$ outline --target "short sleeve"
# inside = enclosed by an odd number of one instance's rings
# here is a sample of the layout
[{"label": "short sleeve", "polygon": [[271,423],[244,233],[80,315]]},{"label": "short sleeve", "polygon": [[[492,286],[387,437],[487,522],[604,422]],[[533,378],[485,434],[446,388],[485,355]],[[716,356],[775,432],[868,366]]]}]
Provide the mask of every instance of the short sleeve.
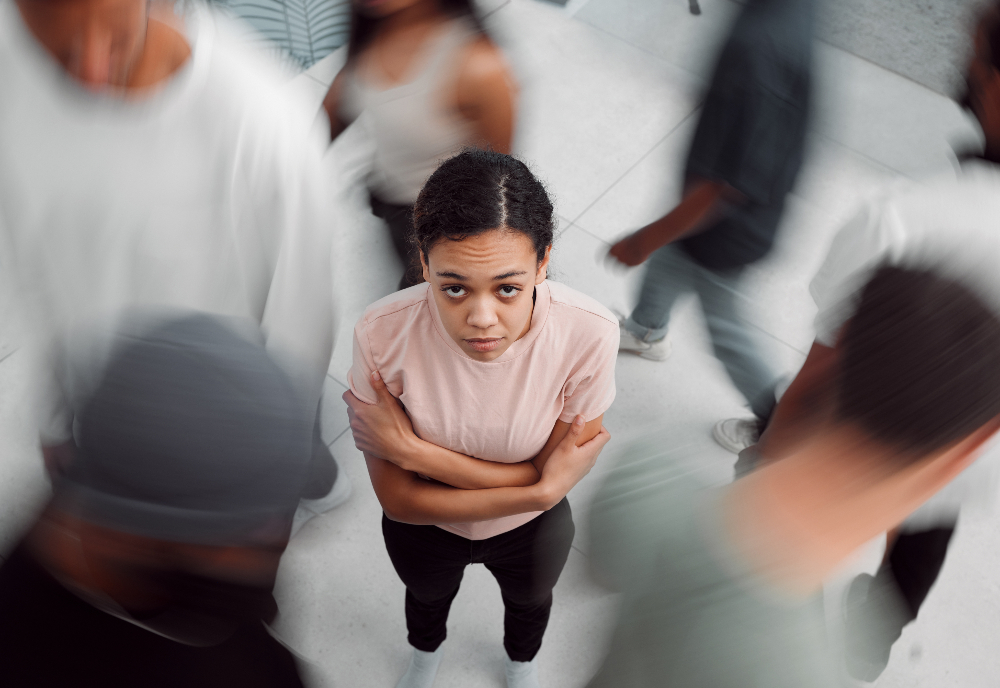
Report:
[{"label": "short sleeve", "polygon": [[366,403],[371,404],[377,404],[377,396],[371,384],[371,374],[377,369],[371,351],[366,320],[363,316],[354,328],[353,345],[353,359],[351,368],[348,373],[348,383],[351,391],[357,398]]},{"label": "short sleeve", "polygon": [[898,261],[904,248],[904,235],[883,202],[866,206],[837,233],[822,265],[810,284],[810,293],[818,309],[815,321],[816,341],[826,346],[834,347],[841,327],[853,314],[856,306],[855,299],[874,271],[881,265]]},{"label": "short sleeve", "polygon": [[577,415],[583,415],[588,422],[604,414],[610,407],[616,396],[615,378],[614,374],[620,336],[617,327],[610,322],[606,332],[581,359],[564,388],[564,405],[559,420],[570,424]]}]

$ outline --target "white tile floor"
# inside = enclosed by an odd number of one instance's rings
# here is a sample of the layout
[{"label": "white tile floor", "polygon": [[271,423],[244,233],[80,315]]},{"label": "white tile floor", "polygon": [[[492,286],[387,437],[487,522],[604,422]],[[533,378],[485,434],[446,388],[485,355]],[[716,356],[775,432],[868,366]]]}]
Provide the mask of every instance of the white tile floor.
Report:
[{"label": "white tile floor", "polygon": [[[609,270],[600,257],[614,237],[655,217],[677,201],[680,167],[714,49],[738,7],[729,0],[702,0],[703,16],[690,16],[685,0],[572,0],[565,10],[526,0],[492,0],[488,26],[505,46],[522,85],[522,117],[516,148],[551,188],[561,223],[553,258],[553,277],[626,312],[633,301],[639,273]],[[403,588],[393,571],[381,541],[379,507],[348,430],[342,395],[351,353],[351,327],[366,305],[393,290],[400,270],[383,228],[367,210],[360,179],[368,150],[363,130],[352,127],[331,149],[328,159],[341,203],[338,287],[341,325],[324,402],[323,432],[356,490],[348,504],[308,524],[286,551],[276,592],[283,612],[277,629],[311,665],[313,685],[390,688],[403,670],[408,655],[402,609]],[[946,98],[841,50],[822,44],[817,46],[819,94],[808,163],[789,208],[777,249],[751,272],[758,309],[754,324],[772,337],[775,363],[793,373],[812,339],[813,308],[806,288],[831,236],[862,199],[902,177],[923,178],[950,169],[950,144],[977,136],[960,110]],[[618,365],[618,398],[605,420],[614,438],[596,470],[571,494],[578,527],[577,544],[557,589],[551,625],[539,660],[545,688],[582,687],[597,666],[614,616],[614,598],[587,579],[587,504],[600,477],[625,439],[654,427],[671,427],[678,441],[697,445],[720,480],[727,479],[733,458],[713,444],[708,434],[716,419],[743,413],[741,401],[710,351],[697,305],[688,299],[679,304],[672,321],[673,357],[663,364],[622,356]],[[917,621],[902,637],[879,687],[985,688],[996,685],[1000,660],[994,646],[1000,632],[1000,531],[993,519],[964,523],[941,578]],[[0,553],[9,551],[47,493],[25,410],[27,352],[16,348],[16,339],[5,326],[0,343]],[[438,687],[502,686],[502,608],[496,584],[482,567],[472,567],[454,604]],[[339,65],[335,54],[292,83],[318,102]],[[870,565],[878,545],[853,567]]]}]

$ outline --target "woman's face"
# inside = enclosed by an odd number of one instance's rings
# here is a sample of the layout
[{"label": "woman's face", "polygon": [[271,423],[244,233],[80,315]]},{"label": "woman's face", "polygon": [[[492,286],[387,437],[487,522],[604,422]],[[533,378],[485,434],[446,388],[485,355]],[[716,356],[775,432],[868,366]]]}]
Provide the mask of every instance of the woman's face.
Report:
[{"label": "woman's face", "polygon": [[545,280],[550,247],[546,251],[544,260],[539,264],[534,246],[529,237],[518,231],[492,230],[460,241],[440,240],[421,258],[424,279],[430,283],[434,299],[446,330],[463,351],[476,360],[491,361],[502,355],[512,343],[528,332],[532,315],[534,286]]}]

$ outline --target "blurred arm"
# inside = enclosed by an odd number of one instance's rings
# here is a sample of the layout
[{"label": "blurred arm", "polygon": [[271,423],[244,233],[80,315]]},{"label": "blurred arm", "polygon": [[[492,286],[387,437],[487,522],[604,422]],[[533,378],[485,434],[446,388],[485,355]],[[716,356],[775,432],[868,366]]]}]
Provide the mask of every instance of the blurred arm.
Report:
[{"label": "blurred arm", "polygon": [[718,210],[721,203],[727,202],[735,192],[722,182],[701,179],[693,182],[678,205],[666,215],[642,228],[614,245],[608,253],[625,265],[634,266],[646,261],[654,251],[687,235],[694,233],[705,226],[707,222]]},{"label": "blurred arm", "polygon": [[460,114],[473,124],[476,130],[476,145],[506,154],[511,152],[516,111],[517,88],[500,50],[486,38],[481,38],[470,45],[463,55],[464,61],[459,72],[457,87],[457,103]]}]

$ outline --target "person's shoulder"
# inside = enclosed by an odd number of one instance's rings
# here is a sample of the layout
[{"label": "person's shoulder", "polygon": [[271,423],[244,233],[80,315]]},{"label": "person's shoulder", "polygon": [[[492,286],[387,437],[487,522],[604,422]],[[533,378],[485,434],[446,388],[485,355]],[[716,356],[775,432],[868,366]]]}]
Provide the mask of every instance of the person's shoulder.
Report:
[{"label": "person's shoulder", "polygon": [[591,327],[601,330],[618,327],[618,321],[616,317],[609,309],[593,298],[561,283],[547,280],[550,296],[550,309],[560,317],[565,317],[585,323]]},{"label": "person's shoulder", "polygon": [[405,327],[407,323],[415,318],[429,317],[430,313],[424,306],[427,299],[428,283],[423,283],[395,292],[369,305],[359,321],[358,326],[365,329],[369,329],[373,327]]}]

